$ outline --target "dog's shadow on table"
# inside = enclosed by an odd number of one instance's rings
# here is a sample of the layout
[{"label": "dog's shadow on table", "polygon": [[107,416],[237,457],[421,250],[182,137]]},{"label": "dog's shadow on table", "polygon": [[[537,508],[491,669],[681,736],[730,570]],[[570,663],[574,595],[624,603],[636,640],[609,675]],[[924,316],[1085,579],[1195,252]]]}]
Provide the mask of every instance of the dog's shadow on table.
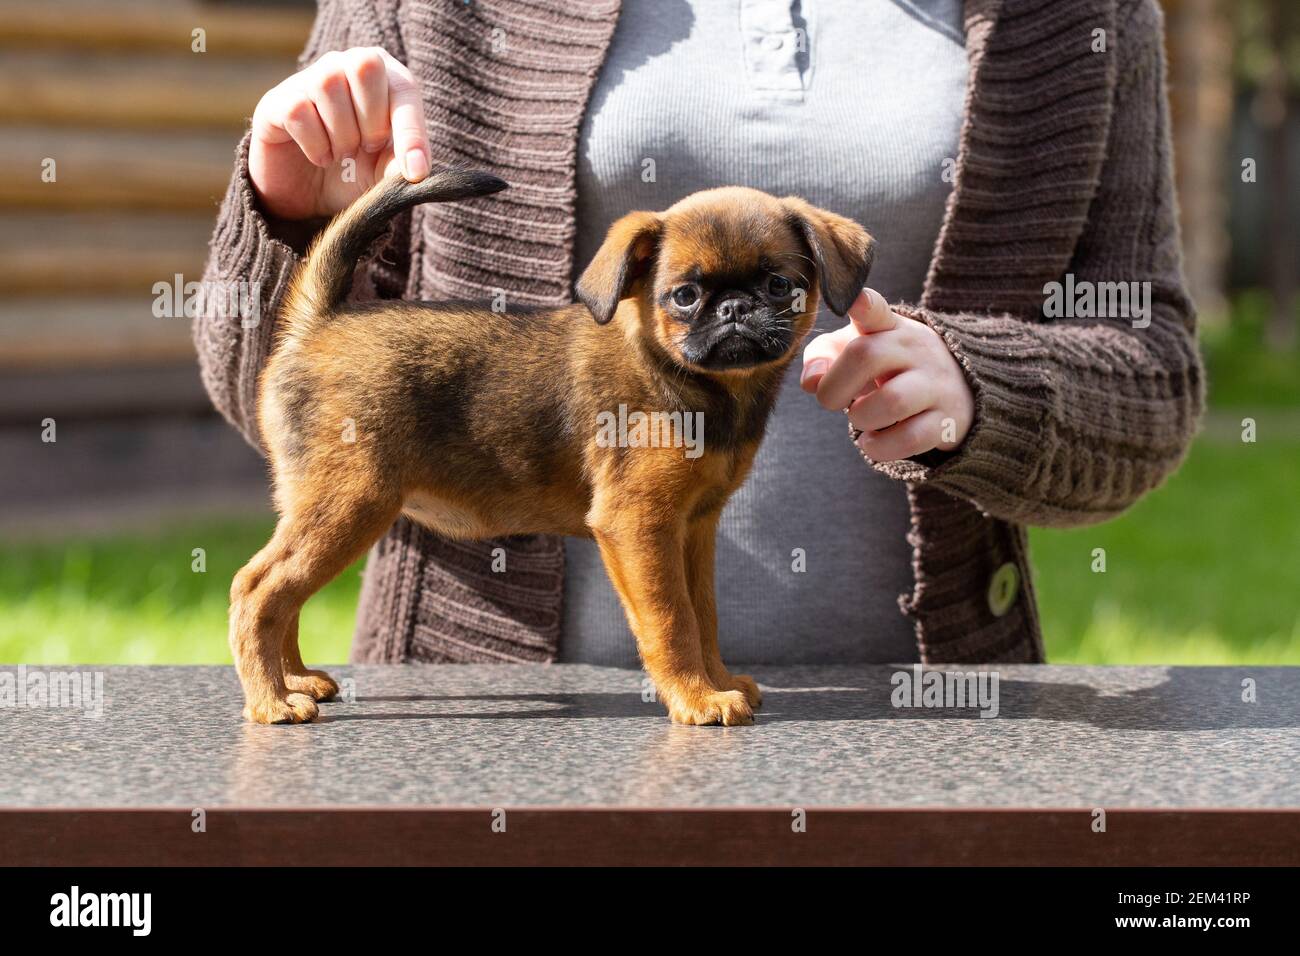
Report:
[{"label": "dog's shadow on table", "polygon": [[556,692],[552,693],[521,693],[374,695],[357,695],[357,705],[401,703],[437,704],[438,710],[417,712],[350,713],[346,704],[341,707],[325,703],[320,722],[339,720],[436,720],[462,719],[485,720],[567,718],[599,719],[644,717],[655,713],[656,704],[644,702],[636,693]]},{"label": "dog's shadow on table", "polygon": [[[760,669],[754,669],[765,696],[756,723],[915,720],[1048,720],[1114,730],[1202,731],[1207,730],[1287,728],[1300,726],[1300,673],[1285,668],[1176,668],[1087,672],[1107,675],[1108,686],[1053,681],[1049,671],[1039,680],[999,677],[995,696],[973,701],[969,706],[895,706],[895,701],[911,702],[891,677],[904,668],[873,668],[854,673],[819,674],[815,668],[793,678],[785,671],[779,680],[766,681]],[[325,705],[321,721],[396,720],[666,719],[662,706],[635,693],[597,692],[434,694],[358,696],[356,705]],[[371,707],[387,703],[435,705],[435,709],[406,712],[373,712]],[[997,674],[996,666],[979,668]]]}]

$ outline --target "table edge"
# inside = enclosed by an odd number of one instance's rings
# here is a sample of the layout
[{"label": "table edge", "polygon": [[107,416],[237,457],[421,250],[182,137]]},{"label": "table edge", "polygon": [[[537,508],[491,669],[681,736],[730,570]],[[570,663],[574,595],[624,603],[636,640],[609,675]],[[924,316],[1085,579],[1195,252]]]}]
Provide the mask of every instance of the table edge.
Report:
[{"label": "table edge", "polygon": [[0,807],[0,860],[8,866],[459,865],[898,865],[1290,866],[1300,864],[1300,808],[1106,808],[1101,831],[1096,808],[772,807],[437,807],[404,805],[375,807],[57,808]]}]

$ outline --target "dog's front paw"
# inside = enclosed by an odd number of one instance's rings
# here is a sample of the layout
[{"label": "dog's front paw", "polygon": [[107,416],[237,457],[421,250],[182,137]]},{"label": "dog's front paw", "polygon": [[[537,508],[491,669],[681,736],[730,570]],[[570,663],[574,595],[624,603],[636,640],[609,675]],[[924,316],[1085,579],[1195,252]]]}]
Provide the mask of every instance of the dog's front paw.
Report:
[{"label": "dog's front paw", "polygon": [[680,695],[667,702],[670,717],[675,723],[691,725],[720,725],[729,726],[753,724],[753,711],[744,693],[738,690],[729,690]]},{"label": "dog's front paw", "polygon": [[242,715],[251,722],[262,724],[276,724],[309,722],[315,720],[319,714],[316,700],[304,693],[289,693],[285,698],[268,697],[247,701]]},{"label": "dog's front paw", "polygon": [[317,701],[329,701],[335,698],[339,692],[339,685],[327,673],[317,670],[309,670],[299,674],[285,674],[285,682],[290,691],[306,695]]}]

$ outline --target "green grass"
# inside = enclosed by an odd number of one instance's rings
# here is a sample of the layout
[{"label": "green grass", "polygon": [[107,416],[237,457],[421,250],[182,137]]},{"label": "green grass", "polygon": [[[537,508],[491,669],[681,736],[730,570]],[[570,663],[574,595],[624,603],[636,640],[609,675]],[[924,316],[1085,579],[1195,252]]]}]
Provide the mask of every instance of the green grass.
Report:
[{"label": "green grass", "polygon": [[1257,290],[1241,292],[1233,300],[1231,322],[1203,325],[1200,337],[1212,402],[1218,408],[1257,409],[1262,407],[1300,409],[1300,349],[1276,350],[1265,346],[1265,329],[1270,309],[1270,297]]},{"label": "green grass", "polygon": [[[1202,436],[1180,474],[1121,518],[1099,526],[1066,531],[1033,530],[1032,541],[1037,584],[1050,659],[1057,662],[1199,664],[1222,663],[1300,664],[1300,494],[1300,436],[1272,439],[1267,426],[1256,444]],[[197,526],[157,536],[114,536],[75,541],[0,545],[0,661],[35,663],[226,663],[229,659],[225,635],[226,596],[233,573],[269,538],[270,520]],[[357,566],[311,600],[302,616],[303,650],[309,660],[338,662],[347,658],[359,582]],[[190,570],[194,548],[206,549],[206,573]],[[1106,573],[1091,571],[1094,548],[1106,549]]]},{"label": "green grass", "polygon": [[[1251,444],[1211,437],[1199,438],[1182,470],[1120,518],[1098,526],[1067,530],[1031,529],[1031,548],[1049,659],[1056,662],[1103,663],[1219,664],[1230,663],[1300,664],[1300,436]],[[1105,549],[1106,572],[1093,573],[1093,549]]]},{"label": "green grass", "polygon": [[[34,663],[229,663],[225,621],[230,582],[235,572],[270,538],[272,519],[192,526],[162,535],[118,535],[62,542],[18,543],[0,545],[0,661]],[[337,662],[347,659],[360,580],[358,564],[309,601],[301,617],[302,647],[307,660]],[[206,572],[192,571],[192,550],[205,549]]]}]

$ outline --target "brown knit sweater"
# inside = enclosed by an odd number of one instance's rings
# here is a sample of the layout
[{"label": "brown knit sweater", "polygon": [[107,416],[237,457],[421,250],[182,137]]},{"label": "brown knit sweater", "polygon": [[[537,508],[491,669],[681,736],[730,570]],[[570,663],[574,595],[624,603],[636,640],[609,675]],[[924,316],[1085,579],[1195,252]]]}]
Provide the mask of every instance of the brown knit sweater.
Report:
[{"label": "brown knit sweater", "polygon": [[[965,370],[976,398],[976,422],[960,450],[924,460],[873,465],[908,484],[915,584],[899,605],[912,618],[924,661],[1037,661],[1043,654],[1023,526],[1084,524],[1117,515],[1177,468],[1203,407],[1203,377],[1181,268],[1171,169],[1160,14],[1154,0],[966,0],[965,27],[971,75],[954,187],[920,304],[898,308],[940,331]],[[457,161],[502,175],[514,188],[473,204],[420,207],[399,223],[389,244],[359,274],[355,296],[485,299],[504,288],[517,303],[571,302],[575,162],[580,121],[618,14],[619,0],[424,0],[324,0],[303,63],[333,49],[380,44],[406,63],[422,83],[435,161]],[[543,537],[472,543],[446,541],[402,518],[368,558],[353,654],[354,661],[536,661],[553,659],[560,636],[563,552],[559,538]],[[248,280],[262,287],[262,316],[273,316],[297,254],[259,214],[248,177],[246,137],[217,223],[206,280]],[[216,405],[256,446],[256,377],[273,338],[273,319],[245,330],[237,318],[199,317],[194,328],[204,381]],[[1151,324],[1138,329],[1129,318],[1043,318],[1044,285],[1069,275],[1077,282],[1150,282]],[[507,573],[492,573],[492,548],[506,547]]]}]

